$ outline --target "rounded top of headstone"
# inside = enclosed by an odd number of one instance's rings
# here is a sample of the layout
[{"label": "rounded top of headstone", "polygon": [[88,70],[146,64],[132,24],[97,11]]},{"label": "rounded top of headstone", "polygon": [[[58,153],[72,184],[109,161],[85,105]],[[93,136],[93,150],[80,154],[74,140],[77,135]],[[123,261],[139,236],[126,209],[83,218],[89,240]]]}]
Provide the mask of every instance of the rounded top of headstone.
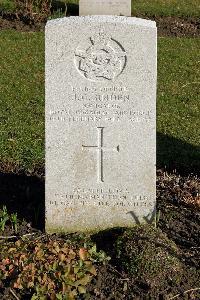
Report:
[{"label": "rounded top of headstone", "polygon": [[47,22],[46,27],[53,26],[57,26],[62,25],[60,26],[71,23],[69,24],[92,23],[97,23],[101,22],[108,23],[113,23],[117,24],[117,23],[133,25],[138,26],[156,28],[156,22],[154,21],[139,18],[133,17],[117,16],[99,15],[95,15],[93,16],[87,16],[73,17],[75,16],[61,18],[50,20]]}]

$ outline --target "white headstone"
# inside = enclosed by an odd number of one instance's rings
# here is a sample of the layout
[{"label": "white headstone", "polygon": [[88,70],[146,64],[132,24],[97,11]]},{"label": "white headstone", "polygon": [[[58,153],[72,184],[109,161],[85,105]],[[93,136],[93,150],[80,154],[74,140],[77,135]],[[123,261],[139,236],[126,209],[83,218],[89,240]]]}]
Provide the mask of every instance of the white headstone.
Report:
[{"label": "white headstone", "polygon": [[80,0],[79,3],[79,14],[80,16],[93,15],[106,15],[131,16],[131,0],[84,0]]},{"label": "white headstone", "polygon": [[136,222],[150,222],[155,211],[156,190],[155,186],[156,182],[156,63],[156,27],[155,22],[134,18],[107,16],[93,16],[91,17],[72,17],[48,21],[46,28],[46,231],[51,232],[61,232],[90,231],[120,226],[132,226]]}]

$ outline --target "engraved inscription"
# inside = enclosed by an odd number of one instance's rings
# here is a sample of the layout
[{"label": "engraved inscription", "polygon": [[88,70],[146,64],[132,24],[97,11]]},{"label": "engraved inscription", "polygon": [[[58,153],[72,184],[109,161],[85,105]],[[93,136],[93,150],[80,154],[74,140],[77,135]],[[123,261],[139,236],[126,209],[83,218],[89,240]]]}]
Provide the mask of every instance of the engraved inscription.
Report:
[{"label": "engraved inscription", "polygon": [[122,73],[126,65],[127,58],[126,53],[124,49],[119,42],[115,40],[103,32],[100,32],[90,38],[89,43],[84,50],[80,44],[75,52],[75,64],[77,69],[79,73],[87,79],[91,81],[112,81]]},{"label": "engraved inscription", "polygon": [[49,119],[52,121],[58,121],[74,123],[76,122],[80,122],[88,124],[92,122],[102,121],[109,122],[118,122],[123,120],[127,120],[132,124],[145,122],[146,123],[151,121],[153,116],[153,112],[149,110],[144,110],[139,111],[135,110],[124,110],[120,109],[120,106],[108,105],[107,106],[109,110],[106,110],[105,105],[100,107],[96,104],[93,105],[94,107],[99,109],[94,109],[90,103],[84,105],[84,107],[76,110],[69,109],[64,107],[61,109],[52,109],[49,113]]},{"label": "engraved inscription", "polygon": [[[125,207],[129,208],[130,207],[137,209],[135,208],[152,208],[155,206],[155,202],[131,202],[125,201],[127,202],[121,201],[114,201],[110,202],[106,201],[98,201],[94,203],[93,203],[90,201],[83,199],[85,200],[81,200],[78,196],[77,198],[79,199],[73,199],[73,198],[66,200],[67,199],[59,200],[52,200],[50,201],[50,205],[55,206],[61,206],[61,205],[66,207],[75,206],[75,207],[82,206],[96,206],[94,207],[102,206],[100,207],[106,206],[118,208]],[[92,197],[91,200],[93,200]]]},{"label": "engraved inscription", "polygon": [[106,151],[112,151],[119,152],[119,144],[117,147],[113,149],[105,148],[103,144],[103,133],[104,127],[97,127],[98,133],[98,145],[90,146],[88,146],[82,145],[83,150],[85,148],[91,148],[97,150],[97,182],[104,182],[103,169],[103,152]]},{"label": "engraved inscription", "polygon": [[126,189],[105,189],[105,190],[101,188],[93,189],[92,188],[84,189],[77,188],[69,193],[65,194],[60,194],[56,193],[50,204],[53,205],[62,205],[66,207],[83,205],[84,206],[107,206],[116,208],[124,207],[137,209],[142,207],[145,208],[151,208],[155,206],[155,202],[152,196],[148,195],[136,195],[132,194]]},{"label": "engraved inscription", "polygon": [[[90,86],[76,87],[70,85],[68,86],[69,94],[67,97],[68,105],[55,106],[54,102],[53,100],[49,112],[49,120],[54,121],[69,122],[70,124],[77,123],[83,123],[87,126],[93,122],[117,123],[123,121],[127,121],[133,126],[138,123],[150,123],[155,116],[155,110],[150,109],[148,104],[144,108],[140,106],[140,98],[137,96],[131,95],[129,89],[125,86],[112,85],[100,87],[95,85]],[[146,102],[151,103],[149,96],[143,95],[142,103]]]}]

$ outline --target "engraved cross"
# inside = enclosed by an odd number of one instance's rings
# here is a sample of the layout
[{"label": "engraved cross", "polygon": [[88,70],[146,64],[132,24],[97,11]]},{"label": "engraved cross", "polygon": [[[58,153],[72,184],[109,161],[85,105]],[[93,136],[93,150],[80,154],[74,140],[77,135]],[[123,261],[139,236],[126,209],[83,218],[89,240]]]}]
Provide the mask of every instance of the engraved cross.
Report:
[{"label": "engraved cross", "polygon": [[97,176],[98,182],[104,182],[103,169],[103,155],[104,151],[120,152],[119,151],[119,145],[115,148],[105,148],[103,144],[103,135],[104,127],[97,127],[98,133],[98,145],[90,146],[88,146],[82,145],[82,149],[87,148],[91,148],[97,150]]}]

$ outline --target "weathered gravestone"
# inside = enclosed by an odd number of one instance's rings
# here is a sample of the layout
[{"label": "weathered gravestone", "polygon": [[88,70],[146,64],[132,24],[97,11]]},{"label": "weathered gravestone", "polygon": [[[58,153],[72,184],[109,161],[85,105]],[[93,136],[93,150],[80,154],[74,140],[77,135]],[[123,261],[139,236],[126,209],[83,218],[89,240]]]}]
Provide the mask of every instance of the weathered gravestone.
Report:
[{"label": "weathered gravestone", "polygon": [[46,228],[47,232],[66,231],[70,232],[81,231],[89,231],[119,226],[131,226],[135,223],[151,221],[155,210],[155,202],[156,118],[156,29],[155,22],[134,18],[103,16],[94,16],[90,17],[73,17],[54,20],[48,22],[46,28]]},{"label": "weathered gravestone", "polygon": [[131,0],[84,0],[80,0],[79,3],[79,14],[80,16],[93,15],[116,15],[121,16],[119,15],[126,16],[131,16]]}]

